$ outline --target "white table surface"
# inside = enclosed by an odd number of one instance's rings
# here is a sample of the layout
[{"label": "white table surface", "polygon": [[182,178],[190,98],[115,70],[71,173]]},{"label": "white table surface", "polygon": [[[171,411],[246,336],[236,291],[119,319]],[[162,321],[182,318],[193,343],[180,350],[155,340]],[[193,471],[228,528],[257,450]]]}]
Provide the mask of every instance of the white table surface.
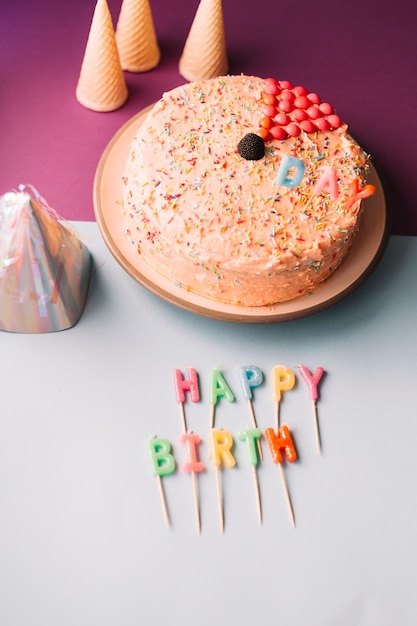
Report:
[{"label": "white table surface", "polygon": [[[0,334],[1,409],[0,414],[0,623],[4,626],[114,626],[161,625],[290,624],[294,626],[415,626],[417,618],[415,583],[417,576],[417,353],[416,294],[417,244],[416,238],[392,237],[382,261],[367,282],[346,299],[326,311],[304,319],[272,325],[241,325],[198,317],[160,300],[126,275],[107,250],[94,223],[76,223],[76,227],[92,253],[95,266],[86,309],[79,323],[71,330],[45,335]],[[223,470],[225,533],[220,533],[214,471],[208,458],[210,370],[219,365],[236,396],[235,404],[219,401],[215,424],[235,434],[251,422],[236,373],[240,365],[258,365],[265,374],[265,384],[254,391],[254,407],[261,430],[275,425],[270,371],[279,363],[295,369],[300,362],[310,368],[325,367],[318,405],[323,447],[321,456],[315,448],[311,405],[305,384],[297,375],[298,385],[284,396],[280,419],[291,427],[300,460],[284,467],[296,517],[296,529],[291,527],[278,472],[263,441],[264,459],[258,470],[264,517],[262,527],[257,518],[253,481],[243,443],[236,442],[237,467]],[[169,439],[178,462],[183,460],[183,446],[177,442],[182,427],[172,381],[172,369],[194,367],[199,372],[201,403],[186,403],[187,426],[202,437],[200,453],[207,470],[198,477],[202,525],[200,537],[196,532],[191,476],[178,472],[163,479],[172,525],[165,527],[156,480],[152,473],[147,446],[151,434]]]}]

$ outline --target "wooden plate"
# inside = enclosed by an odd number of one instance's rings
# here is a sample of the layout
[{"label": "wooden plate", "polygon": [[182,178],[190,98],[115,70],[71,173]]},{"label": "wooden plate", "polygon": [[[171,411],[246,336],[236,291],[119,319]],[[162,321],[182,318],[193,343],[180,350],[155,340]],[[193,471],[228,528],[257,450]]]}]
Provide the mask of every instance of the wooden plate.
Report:
[{"label": "wooden plate", "polygon": [[121,182],[131,143],[138,128],[152,106],[140,112],[125,124],[112,139],[105,150],[98,165],[94,182],[94,207],[96,219],[101,233],[107,246],[115,258],[130,276],[155,294],[177,306],[201,315],[217,319],[245,323],[265,323],[285,321],[300,318],[320,311],[336,303],[356,289],[370,274],[382,256],[389,236],[389,214],[383,186],[373,164],[368,181],[376,187],[376,193],[365,201],[365,210],[362,218],[360,231],[355,239],[348,257],[332,276],[313,294],[271,306],[255,307],[245,307],[217,302],[206,297],[185,291],[160,274],[142,260],[124,232],[121,205]]}]

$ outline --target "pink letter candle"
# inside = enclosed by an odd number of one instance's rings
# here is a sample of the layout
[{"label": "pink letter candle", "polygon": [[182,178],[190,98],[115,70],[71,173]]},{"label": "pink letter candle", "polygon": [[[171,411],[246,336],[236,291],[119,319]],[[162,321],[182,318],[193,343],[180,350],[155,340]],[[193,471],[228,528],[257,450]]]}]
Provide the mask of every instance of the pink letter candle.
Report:
[{"label": "pink letter candle", "polygon": [[193,368],[188,368],[188,378],[184,380],[181,370],[177,369],[174,370],[174,383],[175,387],[176,399],[178,403],[185,403],[185,393],[186,391],[190,393],[190,398],[192,402],[198,402],[200,399],[197,371]]},{"label": "pink letter candle", "polygon": [[185,444],[186,456],[186,461],[180,465],[180,470],[187,472],[196,472],[198,473],[204,471],[204,464],[200,461],[198,461],[197,454],[197,447],[201,440],[199,434],[189,433],[185,433],[178,436],[179,442]]},{"label": "pink letter candle", "polygon": [[201,527],[199,501],[196,474],[204,470],[204,464],[197,459],[197,447],[200,442],[200,438],[199,435],[192,433],[184,433],[178,436],[179,442],[185,444],[186,454],[186,461],[180,467],[181,470],[191,473],[194,497],[194,504],[197,527],[197,532],[200,533]]},{"label": "pink letter candle", "polygon": [[316,404],[318,397],[318,385],[324,373],[324,369],[321,367],[317,367],[313,375],[306,367],[302,365],[299,367],[300,375],[305,382],[308,388],[310,400],[312,401],[316,443],[319,454],[321,450],[321,441]]}]

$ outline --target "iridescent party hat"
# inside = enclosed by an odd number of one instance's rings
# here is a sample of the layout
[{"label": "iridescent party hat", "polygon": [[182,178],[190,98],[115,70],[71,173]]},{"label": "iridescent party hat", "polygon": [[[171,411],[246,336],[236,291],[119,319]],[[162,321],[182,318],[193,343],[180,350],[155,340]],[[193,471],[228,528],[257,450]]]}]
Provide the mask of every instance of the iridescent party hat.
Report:
[{"label": "iridescent party hat", "polygon": [[18,191],[11,191],[0,197],[0,330],[23,333],[44,333],[67,329],[73,326],[79,321],[85,306],[91,270],[91,255],[86,247],[33,187],[20,185]]},{"label": "iridescent party hat", "polygon": [[228,70],[228,65],[221,0],[200,0],[194,19],[187,38],[179,64],[179,72],[187,81],[194,81],[213,78],[227,74]]},{"label": "iridescent party hat", "polygon": [[122,69],[131,72],[146,72],[156,67],[160,60],[160,50],[157,41],[149,0],[123,0],[119,16],[115,33]]}]

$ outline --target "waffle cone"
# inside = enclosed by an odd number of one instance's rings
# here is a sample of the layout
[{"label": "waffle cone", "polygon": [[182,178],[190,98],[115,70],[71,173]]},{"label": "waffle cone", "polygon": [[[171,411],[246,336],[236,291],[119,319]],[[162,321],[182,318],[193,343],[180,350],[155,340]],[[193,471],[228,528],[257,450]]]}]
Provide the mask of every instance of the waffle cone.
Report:
[{"label": "waffle cone", "polygon": [[76,90],[76,98],[83,106],[96,111],[110,111],[120,108],[126,101],[128,93],[126,84],[120,62],[111,15],[106,0],[97,0],[82,65],[79,79]]},{"label": "waffle cone", "polygon": [[179,64],[179,72],[188,81],[207,79],[227,74],[228,70],[228,65],[221,0],[201,0],[187,38]]},{"label": "waffle cone", "polygon": [[144,72],[153,69],[158,65],[160,58],[160,50],[157,42],[151,10],[148,0],[123,0],[116,29],[116,40],[122,69],[132,72]]}]

